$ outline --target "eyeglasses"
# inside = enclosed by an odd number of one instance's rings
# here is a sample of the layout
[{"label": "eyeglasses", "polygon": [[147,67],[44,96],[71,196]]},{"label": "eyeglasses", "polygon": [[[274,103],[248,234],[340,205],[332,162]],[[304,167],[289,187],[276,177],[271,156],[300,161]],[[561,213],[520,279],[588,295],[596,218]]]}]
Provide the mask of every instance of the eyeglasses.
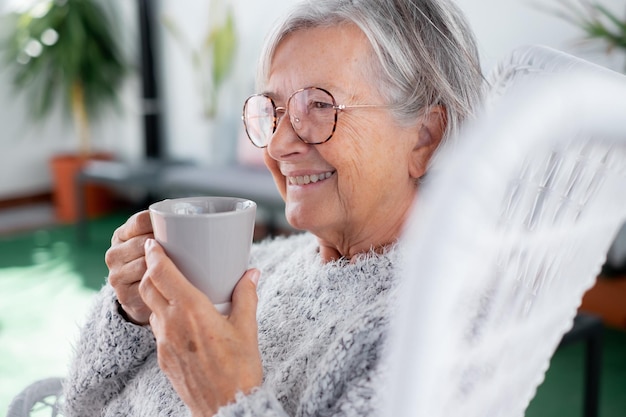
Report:
[{"label": "eyeglasses", "polygon": [[351,108],[362,108],[387,107],[383,105],[338,105],[331,93],[324,89],[317,87],[307,87],[296,91],[288,98],[285,107],[277,107],[271,97],[263,94],[252,95],[244,102],[242,118],[247,136],[254,145],[259,148],[266,148],[281,119],[286,112],[289,116],[289,120],[298,138],[305,143],[314,145],[324,143],[331,139],[335,131],[339,112]]}]

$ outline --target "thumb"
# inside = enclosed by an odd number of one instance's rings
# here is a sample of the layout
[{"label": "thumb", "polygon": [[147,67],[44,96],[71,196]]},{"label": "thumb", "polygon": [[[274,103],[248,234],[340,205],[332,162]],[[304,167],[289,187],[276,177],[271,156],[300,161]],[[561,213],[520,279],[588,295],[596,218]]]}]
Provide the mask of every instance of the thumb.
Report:
[{"label": "thumb", "polygon": [[175,300],[187,300],[184,302],[190,302],[189,297],[194,293],[200,293],[183,275],[173,262],[167,255],[163,247],[154,239],[147,239],[144,245],[145,251],[145,260],[147,269],[146,273],[150,278],[152,283],[166,300],[170,301]]},{"label": "thumb", "polygon": [[256,312],[258,301],[257,293],[256,290],[258,281],[260,277],[260,271],[257,269],[249,269],[238,282],[233,292],[232,299],[232,308],[230,316],[230,320],[252,323],[256,326]]}]

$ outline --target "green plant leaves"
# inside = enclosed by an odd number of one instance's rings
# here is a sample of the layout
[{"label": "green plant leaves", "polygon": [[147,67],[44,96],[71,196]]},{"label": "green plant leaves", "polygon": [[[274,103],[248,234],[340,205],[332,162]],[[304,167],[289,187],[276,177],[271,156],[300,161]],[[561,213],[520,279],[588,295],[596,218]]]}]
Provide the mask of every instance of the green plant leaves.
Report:
[{"label": "green plant leaves", "polygon": [[213,46],[213,70],[212,72],[214,85],[219,86],[223,81],[231,69],[234,57],[236,44],[236,36],[233,13],[230,9],[224,25],[213,29],[206,41]]},{"label": "green plant leaves", "polygon": [[615,46],[626,49],[626,23],[611,12],[604,6],[598,3],[594,6],[600,14],[604,16],[614,25],[614,29],[612,30],[598,22],[597,28],[596,37],[605,38]]},{"label": "green plant leaves", "polygon": [[115,35],[116,29],[111,21],[111,16],[104,6],[112,7],[111,3],[98,0],[42,0],[27,11],[9,16],[11,26],[2,42],[4,52],[3,63],[11,72],[14,88],[25,93],[30,100],[30,114],[37,118],[46,117],[59,99],[64,103],[69,116],[71,112],[71,88],[79,82],[84,88],[84,109],[91,119],[97,118],[104,107],[117,103],[116,93],[128,71],[128,66],[123,57],[119,41]]},{"label": "green plant leaves", "polygon": [[626,18],[620,18],[599,2],[586,0],[561,0],[557,2],[562,6],[558,9],[550,9],[549,11],[556,16],[569,22],[578,27],[584,32],[585,40],[601,40],[607,43],[609,51],[616,47],[621,48],[626,50]]},{"label": "green plant leaves", "polygon": [[[205,117],[210,119],[216,116],[219,90],[230,73],[234,62],[237,43],[237,35],[232,7],[217,3],[211,3],[210,11],[208,32],[198,47],[193,47],[174,20],[167,16],[163,16],[161,20],[165,28],[172,37],[181,48],[190,61],[201,98],[203,107],[202,111]],[[226,6],[224,18],[221,20],[220,6]]]}]

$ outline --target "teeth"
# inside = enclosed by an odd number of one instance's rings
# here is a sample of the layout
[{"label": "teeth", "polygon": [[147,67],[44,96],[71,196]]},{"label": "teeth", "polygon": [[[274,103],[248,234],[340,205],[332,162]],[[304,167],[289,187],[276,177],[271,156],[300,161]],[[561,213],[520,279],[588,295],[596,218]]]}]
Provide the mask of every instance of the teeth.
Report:
[{"label": "teeth", "polygon": [[333,172],[327,172],[325,173],[308,175],[292,177],[288,177],[289,183],[293,185],[304,185],[317,182],[322,181],[329,178],[333,175]]}]

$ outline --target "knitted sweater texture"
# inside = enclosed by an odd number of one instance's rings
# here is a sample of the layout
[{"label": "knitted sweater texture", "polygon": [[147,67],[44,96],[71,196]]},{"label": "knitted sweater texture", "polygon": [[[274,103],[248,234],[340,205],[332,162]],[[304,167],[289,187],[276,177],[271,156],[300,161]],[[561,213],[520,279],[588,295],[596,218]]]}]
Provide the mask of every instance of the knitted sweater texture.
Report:
[{"label": "knitted sweater texture", "polygon": [[[259,343],[264,371],[264,384],[248,395],[238,394],[235,402],[221,408],[217,415],[222,417],[247,416],[362,416],[375,415],[380,401],[380,381],[384,370],[380,363],[389,321],[389,305],[395,289],[399,249],[395,247],[382,254],[366,254],[350,263],[344,260],[324,264],[319,257],[317,241],[310,233],[267,241],[252,246],[251,265],[262,271],[258,287],[259,303],[257,313],[259,328]],[[158,366],[155,341],[150,329],[126,322],[118,313],[112,288],[107,284],[100,293],[76,347],[65,389],[65,417],[106,416],[190,416],[189,411]]]}]

